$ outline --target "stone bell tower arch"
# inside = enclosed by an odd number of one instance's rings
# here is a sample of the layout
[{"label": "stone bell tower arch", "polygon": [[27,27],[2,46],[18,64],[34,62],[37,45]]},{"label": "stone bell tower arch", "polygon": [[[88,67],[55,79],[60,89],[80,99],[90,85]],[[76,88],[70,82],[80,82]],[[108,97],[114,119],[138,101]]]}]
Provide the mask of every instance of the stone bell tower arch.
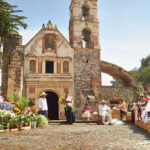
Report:
[{"label": "stone bell tower arch", "polygon": [[[96,84],[97,86],[101,85],[101,66],[99,62],[100,62],[100,53],[99,32],[99,24],[97,12],[97,0],[72,0],[70,7],[70,15],[69,32],[69,36],[70,44],[74,49],[74,87],[75,101],[75,105],[77,112],[78,113],[80,112],[82,106],[81,105],[81,94],[83,89],[92,89],[92,87],[91,82],[93,78],[96,79],[97,83]],[[79,114],[76,114],[78,118],[78,116]]]}]

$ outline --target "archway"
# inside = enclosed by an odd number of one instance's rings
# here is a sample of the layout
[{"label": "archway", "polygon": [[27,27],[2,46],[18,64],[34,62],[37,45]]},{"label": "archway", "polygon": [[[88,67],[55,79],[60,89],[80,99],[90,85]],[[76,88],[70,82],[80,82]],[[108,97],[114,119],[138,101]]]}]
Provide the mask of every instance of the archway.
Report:
[{"label": "archway", "polygon": [[59,109],[58,100],[59,98],[57,94],[51,91],[46,91],[47,97],[46,95],[48,107],[48,118],[51,120],[59,120]]},{"label": "archway", "polygon": [[116,65],[103,61],[99,62],[102,64],[100,64],[101,66],[101,70],[102,72],[107,74],[111,76],[115,79],[120,82],[122,86],[129,87],[139,88],[140,86],[136,80],[135,79],[135,78],[130,75],[127,71],[120,67]]}]

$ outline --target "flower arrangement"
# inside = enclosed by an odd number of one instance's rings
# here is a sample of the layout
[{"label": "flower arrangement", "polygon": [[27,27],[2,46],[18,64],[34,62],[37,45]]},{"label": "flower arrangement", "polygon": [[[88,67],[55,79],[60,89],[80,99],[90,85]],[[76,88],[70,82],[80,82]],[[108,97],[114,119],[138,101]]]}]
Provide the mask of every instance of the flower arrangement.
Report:
[{"label": "flower arrangement", "polygon": [[[31,127],[31,125],[35,125],[32,127],[35,128],[37,123],[37,122],[42,125],[40,126],[44,126],[48,125],[48,121],[46,117],[39,115],[38,117],[36,114],[37,107],[33,104],[31,105],[29,100],[20,96],[20,95],[16,93],[15,92],[13,96],[9,95],[8,94],[7,101],[5,100],[4,102],[0,103],[0,132],[5,131],[5,129],[10,131],[14,131],[18,128],[19,129],[23,129]],[[11,105],[10,101],[13,102]],[[64,99],[60,100],[63,101],[63,100]]]},{"label": "flower arrangement", "polygon": [[1,103],[0,104],[0,110],[12,110],[13,109],[13,105],[9,102],[5,101]]},{"label": "flower arrangement", "polygon": [[58,104],[65,104],[65,98],[63,97],[59,99]]}]

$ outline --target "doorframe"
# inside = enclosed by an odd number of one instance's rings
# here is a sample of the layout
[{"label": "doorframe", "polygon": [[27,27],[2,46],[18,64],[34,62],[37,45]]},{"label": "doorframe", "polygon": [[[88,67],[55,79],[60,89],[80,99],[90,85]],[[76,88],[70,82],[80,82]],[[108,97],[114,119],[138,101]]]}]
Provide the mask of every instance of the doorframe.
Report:
[{"label": "doorframe", "polygon": [[[58,89],[50,88],[46,88],[41,90],[40,90],[37,95],[38,95],[38,99],[39,98],[41,93],[44,92],[49,91],[54,93],[57,94],[58,98],[59,101],[59,99],[62,95],[60,91]],[[60,119],[61,105],[63,104],[58,104],[59,109],[58,107],[59,112],[58,110],[59,115],[58,113],[59,120]]]}]

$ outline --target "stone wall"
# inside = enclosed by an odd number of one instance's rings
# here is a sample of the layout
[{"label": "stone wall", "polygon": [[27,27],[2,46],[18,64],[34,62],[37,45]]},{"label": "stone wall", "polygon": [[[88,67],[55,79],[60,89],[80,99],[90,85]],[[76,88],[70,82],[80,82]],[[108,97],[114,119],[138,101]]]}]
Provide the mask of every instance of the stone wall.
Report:
[{"label": "stone wall", "polygon": [[111,87],[107,86],[103,86],[99,88],[99,98],[98,102],[99,101],[103,99],[104,99],[109,102],[110,100],[118,98],[122,98],[124,100],[128,103],[132,103],[137,100],[136,92],[135,88],[129,87],[117,87],[109,86]]},{"label": "stone wall", "polygon": [[21,45],[22,41],[22,37],[19,35],[10,35],[5,37],[4,36],[3,43],[3,57],[2,61],[3,59],[2,66],[2,89],[3,95],[6,95],[7,94],[8,86],[9,86],[8,83],[8,73],[10,62],[11,64],[12,56],[13,54],[16,49],[16,46]]},{"label": "stone wall", "polygon": [[76,112],[76,118],[78,118],[81,114],[81,100],[82,102],[81,94],[83,89],[91,89],[91,82],[92,78],[97,78],[100,85],[101,80],[100,77],[100,68],[99,59],[100,53],[99,55],[99,50],[93,50],[95,49],[89,50],[90,49],[86,49],[84,50],[75,50],[74,59],[74,93],[74,97]]}]

